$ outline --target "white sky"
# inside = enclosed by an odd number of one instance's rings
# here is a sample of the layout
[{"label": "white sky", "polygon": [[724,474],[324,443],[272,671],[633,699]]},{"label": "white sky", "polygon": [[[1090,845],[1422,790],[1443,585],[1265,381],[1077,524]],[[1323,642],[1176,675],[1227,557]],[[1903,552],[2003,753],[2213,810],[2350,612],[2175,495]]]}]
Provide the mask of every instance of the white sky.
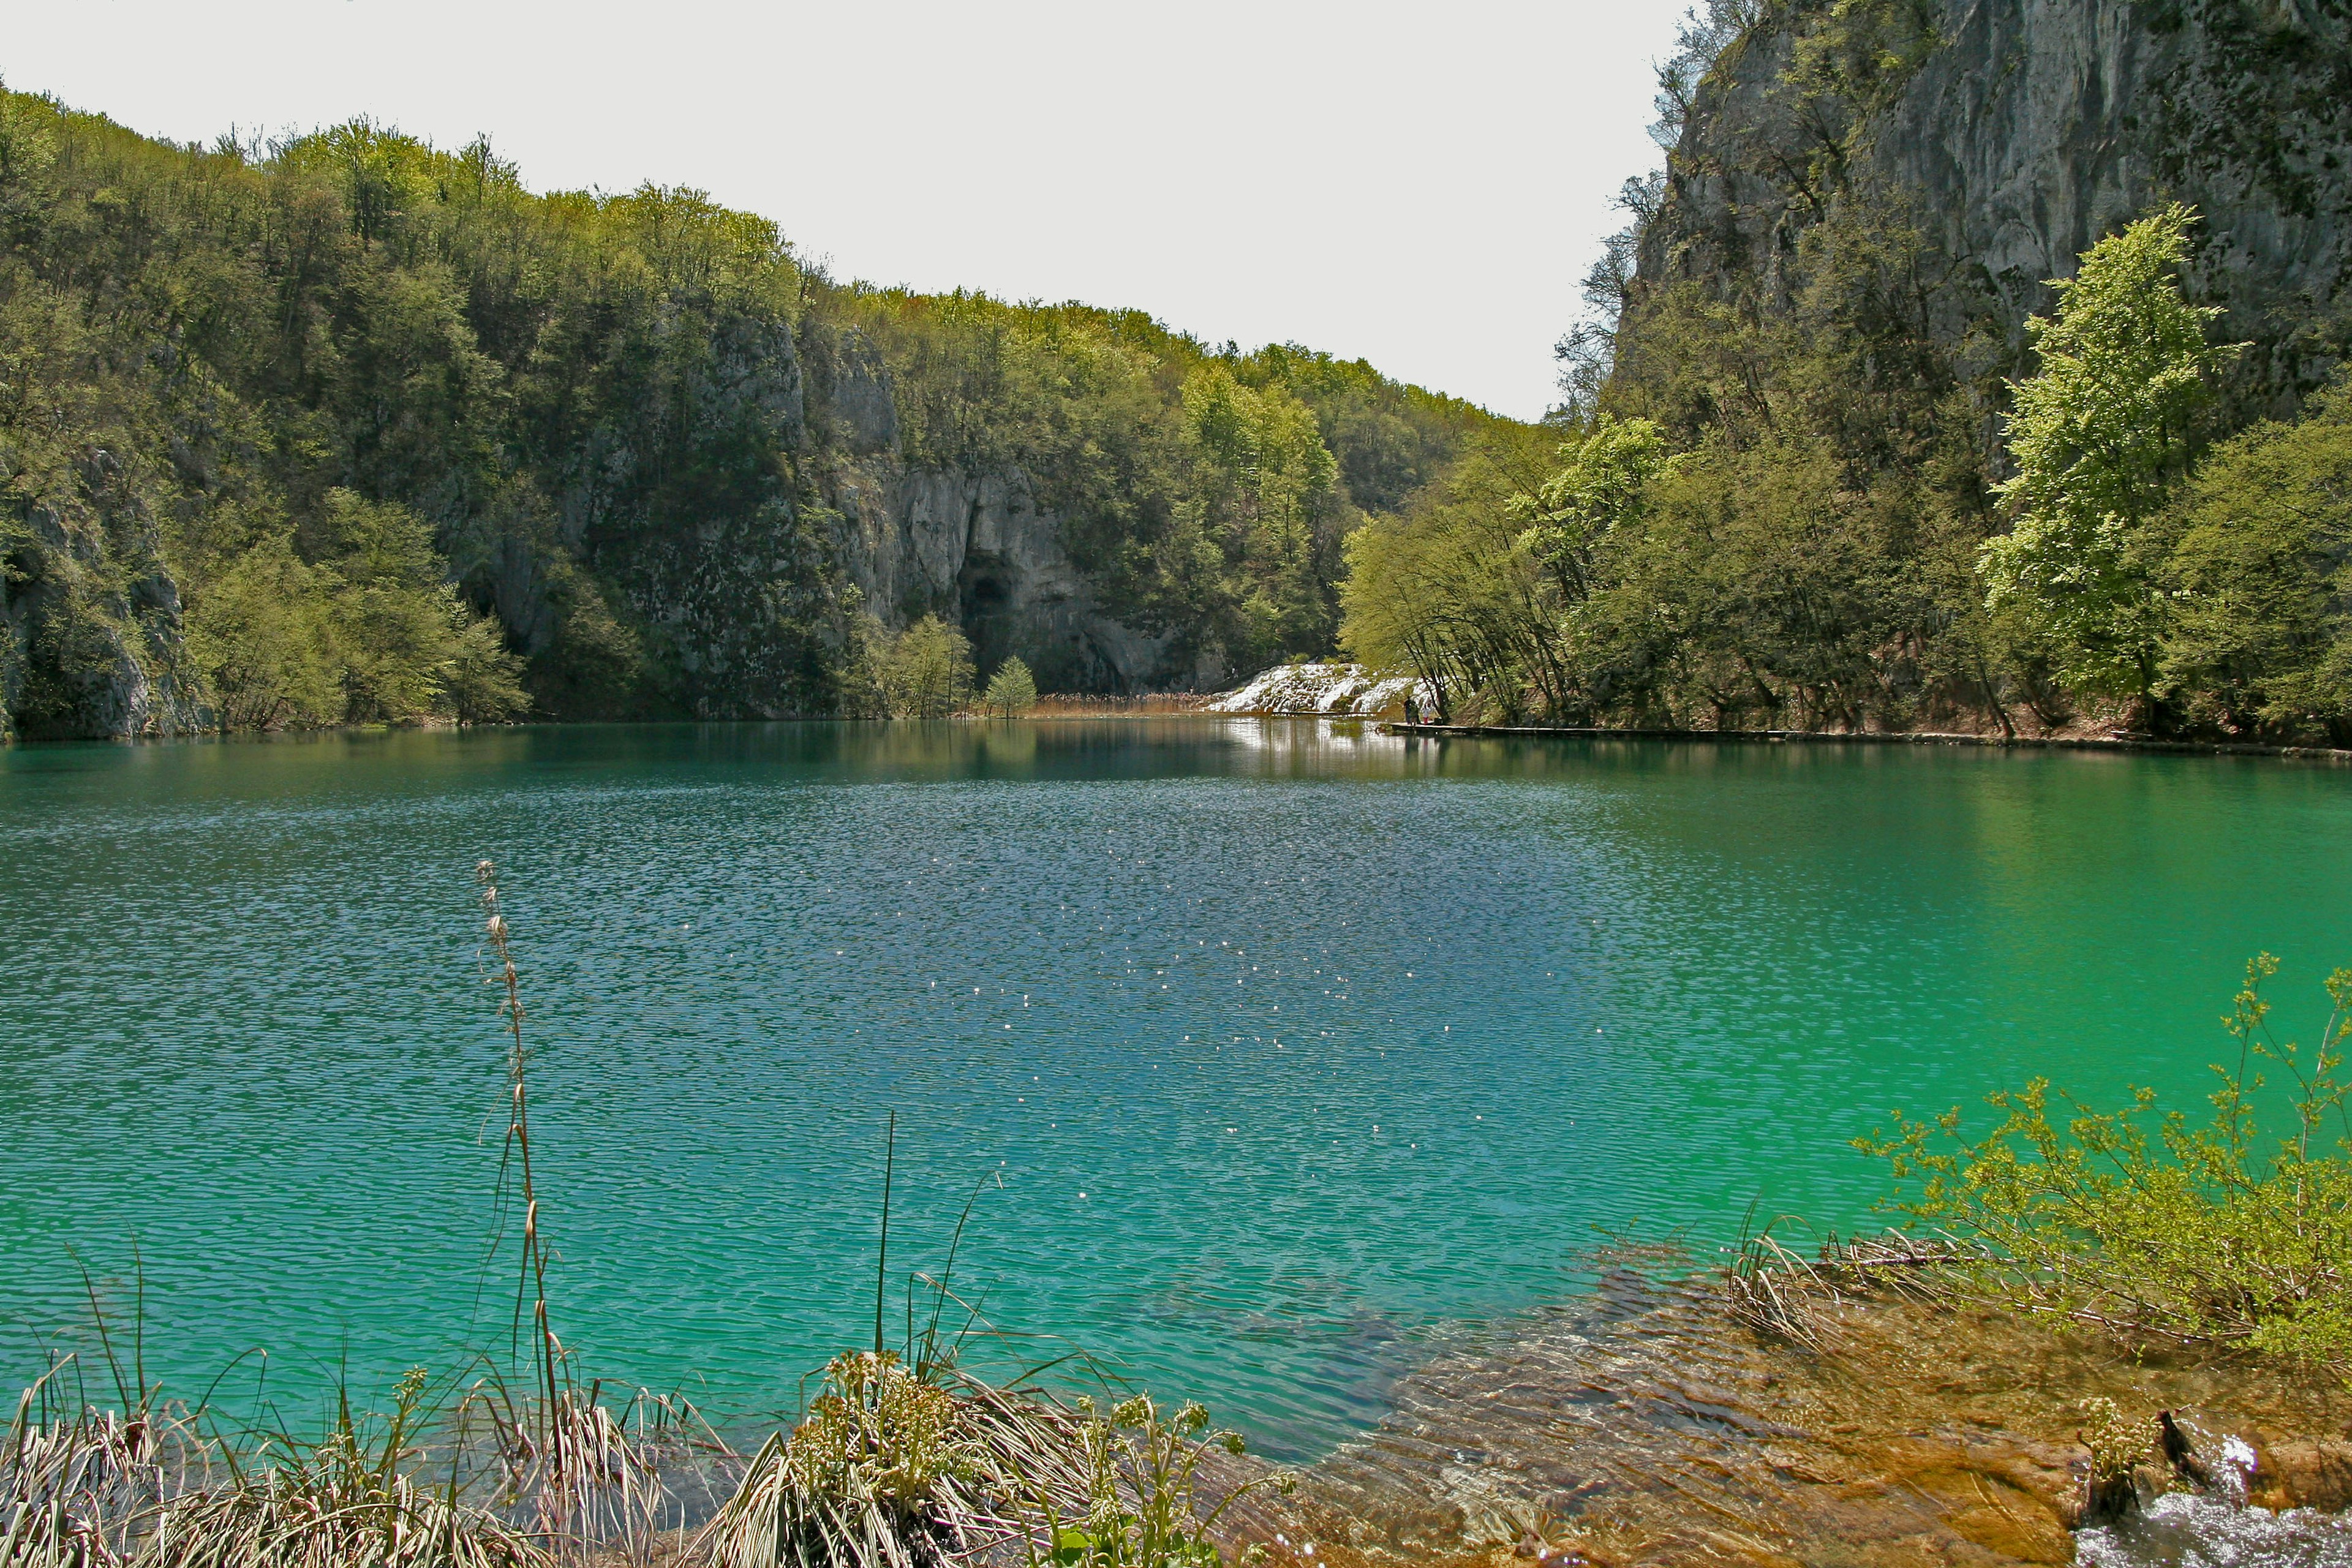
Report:
[{"label": "white sky", "polygon": [[797,247],[847,279],[1139,308],[1212,342],[1297,341],[1525,418],[1555,398],[1549,346],[1578,312],[1578,284],[1601,237],[1622,222],[1609,204],[1621,180],[1650,166],[1651,63],[1666,51],[1684,0],[1193,0],[1182,5],[1025,0],[517,5],[509,0],[0,0],[0,70],[11,89],[45,91],[149,133],[207,142],[223,130],[301,131],[364,113],[450,148],[487,132],[534,190],[685,184],[775,219]]}]

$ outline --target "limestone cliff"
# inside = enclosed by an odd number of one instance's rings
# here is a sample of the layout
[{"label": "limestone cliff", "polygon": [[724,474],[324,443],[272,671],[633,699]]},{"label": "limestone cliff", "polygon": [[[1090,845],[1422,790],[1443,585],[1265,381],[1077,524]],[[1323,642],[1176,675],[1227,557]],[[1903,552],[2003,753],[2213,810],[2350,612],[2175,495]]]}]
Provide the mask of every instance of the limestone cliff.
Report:
[{"label": "limestone cliff", "polygon": [[527,655],[545,655],[561,641],[564,585],[584,572],[619,599],[625,617],[649,629],[670,705],[701,718],[778,717],[824,710],[809,695],[844,650],[847,614],[862,610],[893,631],[927,614],[962,626],[982,670],[1018,655],[1054,689],[1125,691],[1217,681],[1223,670],[1171,658],[1172,637],[1139,631],[1102,609],[1097,586],[1069,555],[1061,519],[1039,505],[1032,479],[1016,462],[978,466],[916,461],[902,451],[893,375],[881,353],[856,333],[802,346],[782,330],[733,342],[696,391],[693,426],[701,430],[749,430],[751,444],[774,457],[747,504],[688,513],[649,502],[634,482],[662,438],[625,418],[597,428],[566,467],[572,477],[545,528],[501,527],[453,553],[453,567],[499,615]]},{"label": "limestone cliff", "polygon": [[2330,0],[1789,0],[1762,6],[1701,80],[1671,156],[1664,198],[1643,235],[1628,330],[1638,335],[1643,294],[1680,279],[1770,303],[1804,232],[1844,205],[1868,205],[1917,227],[1934,261],[1920,274],[1948,340],[1987,323],[1998,329],[1982,354],[2015,353],[2023,316],[2050,306],[2046,279],[2071,275],[2082,249],[2158,205],[2179,199],[2203,214],[2189,291],[2229,310],[2219,330],[2253,345],[2234,372],[2238,413],[2284,413],[2344,355],[2352,315],[2352,5]]}]

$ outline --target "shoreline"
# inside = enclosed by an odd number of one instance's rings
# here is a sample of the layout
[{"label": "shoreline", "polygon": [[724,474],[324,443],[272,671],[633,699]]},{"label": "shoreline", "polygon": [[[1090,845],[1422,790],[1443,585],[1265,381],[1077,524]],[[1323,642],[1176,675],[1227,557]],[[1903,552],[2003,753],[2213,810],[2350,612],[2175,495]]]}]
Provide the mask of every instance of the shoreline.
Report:
[{"label": "shoreline", "polygon": [[1223,711],[1190,705],[1156,706],[1154,699],[1136,699],[1097,709],[1053,706],[1015,716],[969,711],[927,720],[811,715],[719,720],[684,718],[557,721],[528,719],[505,722],[339,725],[291,730],[125,734],[78,737],[0,735],[0,752],[94,745],[135,745],[178,742],[285,742],[464,731],[660,727],[732,728],[798,723],[886,727],[896,724],[1033,722],[1040,723],[1115,720],[1287,721],[1370,726],[1381,733],[1409,739],[1607,740],[1725,744],[1849,744],[1965,747],[2000,750],[2254,757],[2352,765],[2352,748],[2123,736],[2008,736],[1955,731],[1833,731],[1411,723],[1373,714],[1338,712]]},{"label": "shoreline", "polygon": [[1381,732],[1407,737],[1507,739],[1658,740],[1682,742],[1936,745],[2010,750],[2054,750],[2279,758],[2352,765],[2352,750],[2326,747],[2126,737],[2030,737],[1927,731],[1820,731],[1762,730],[1695,730],[1547,726],[1504,726],[1379,721]]}]

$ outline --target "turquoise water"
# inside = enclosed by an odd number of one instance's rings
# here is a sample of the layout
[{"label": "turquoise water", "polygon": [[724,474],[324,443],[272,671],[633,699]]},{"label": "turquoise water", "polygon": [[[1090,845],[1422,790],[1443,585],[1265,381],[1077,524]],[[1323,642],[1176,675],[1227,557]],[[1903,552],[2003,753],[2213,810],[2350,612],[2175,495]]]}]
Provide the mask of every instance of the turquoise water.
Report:
[{"label": "turquoise water", "polygon": [[1154,1390],[1199,1395],[1285,1456],[1309,1455],[1379,1413],[1386,1382],[1436,1333],[1561,1294],[1602,1231],[1720,1241],[1751,1205],[1850,1225],[1882,1184],[1845,1142],[1896,1105],[1935,1110],[2039,1070],[2093,1098],[2143,1081],[2192,1094],[2244,957],[2277,952],[2283,1021],[2310,1034],[2324,970],[2352,960],[2352,772],[2269,761],[1853,747],[1408,742],[1309,723],[1172,720],[983,725],[538,729],[238,742],[19,748],[0,753],[0,1374],[90,1342],[81,1264],[120,1323],[140,1310],[148,1371],[191,1394],[249,1346],[270,1350],[267,1388],[293,1402],[340,1367],[362,1386],[501,1341],[513,1298],[506,1257],[486,1263],[502,1121],[501,1034],[478,965],[474,861],[499,858],[530,1012],[535,1131],[559,1328],[585,1374],[689,1391],[722,1414],[788,1409],[812,1365],[870,1335],[884,1115],[898,1112],[891,1334],[904,1332],[903,1270],[939,1268],[957,1210],[982,1182],[954,1283],[1010,1334],[991,1355],[1097,1352]]}]

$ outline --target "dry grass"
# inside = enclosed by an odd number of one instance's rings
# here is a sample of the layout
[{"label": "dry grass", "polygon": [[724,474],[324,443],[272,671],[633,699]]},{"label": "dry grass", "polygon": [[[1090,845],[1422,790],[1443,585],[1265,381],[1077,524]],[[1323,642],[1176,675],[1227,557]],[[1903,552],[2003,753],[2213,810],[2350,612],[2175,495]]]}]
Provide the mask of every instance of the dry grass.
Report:
[{"label": "dry grass", "polygon": [[1722,1281],[1727,1307],[1733,1317],[1755,1331],[1822,1352],[1836,1336],[1838,1310],[1849,1295],[1894,1291],[1924,1299],[1958,1296],[1966,1288],[1965,1266],[1983,1262],[1981,1251],[1953,1240],[1922,1238],[1891,1231],[1877,1237],[1841,1240],[1832,1234],[1811,1258],[1781,1245],[1767,1226],[1744,1237]]},{"label": "dry grass", "polygon": [[1034,718],[1144,716],[1201,712],[1215,694],[1182,692],[1114,696],[1082,694],[1043,694],[1025,716]]}]

